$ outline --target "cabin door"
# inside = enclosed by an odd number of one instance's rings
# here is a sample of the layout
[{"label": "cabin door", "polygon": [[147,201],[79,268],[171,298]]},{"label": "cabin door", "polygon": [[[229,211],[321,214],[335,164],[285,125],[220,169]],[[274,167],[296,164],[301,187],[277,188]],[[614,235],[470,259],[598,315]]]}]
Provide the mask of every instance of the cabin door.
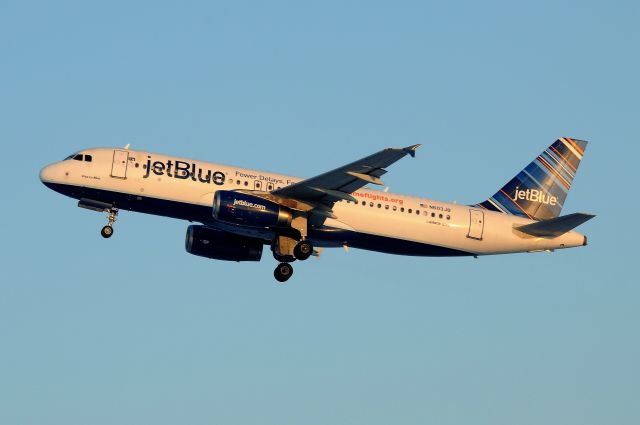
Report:
[{"label": "cabin door", "polygon": [[117,178],[125,179],[127,170],[128,162],[128,151],[120,150],[114,150],[113,157],[111,176]]},{"label": "cabin door", "polygon": [[469,231],[467,237],[480,240],[482,239],[484,224],[484,213],[480,210],[470,209],[470,222]]}]

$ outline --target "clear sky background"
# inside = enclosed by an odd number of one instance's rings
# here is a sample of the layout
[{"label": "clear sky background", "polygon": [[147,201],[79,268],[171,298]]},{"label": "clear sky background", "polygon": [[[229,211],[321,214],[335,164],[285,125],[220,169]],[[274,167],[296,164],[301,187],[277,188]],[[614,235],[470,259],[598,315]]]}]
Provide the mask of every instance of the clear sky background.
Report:
[{"label": "clear sky background", "polygon": [[[640,290],[637,276],[639,87],[639,2],[318,1],[312,2],[12,1],[0,1],[0,126],[2,195],[0,305],[0,424],[198,424],[640,424]],[[131,144],[133,148],[302,176],[311,176],[384,148],[423,143],[416,159],[404,158],[384,177],[392,191],[469,204],[486,199],[560,135],[591,141],[563,212],[589,211],[599,216],[580,228],[591,238],[589,247],[543,254],[453,259],[407,258],[360,251],[326,250],[321,259],[296,264],[294,279],[281,286],[271,276],[276,261],[266,252],[261,263],[224,263],[191,256],[184,251],[185,222],[121,212],[113,239],[103,240],[99,235],[105,216],[77,208],[76,203],[45,188],[38,179],[39,168],[82,148]]]}]

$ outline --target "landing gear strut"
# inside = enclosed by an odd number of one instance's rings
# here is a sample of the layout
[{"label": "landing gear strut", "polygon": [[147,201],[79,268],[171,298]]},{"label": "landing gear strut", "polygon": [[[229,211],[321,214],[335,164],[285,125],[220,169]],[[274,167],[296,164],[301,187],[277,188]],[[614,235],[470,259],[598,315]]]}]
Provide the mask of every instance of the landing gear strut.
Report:
[{"label": "landing gear strut", "polygon": [[293,267],[288,263],[280,263],[276,268],[274,271],[274,276],[276,280],[283,283],[285,282],[292,276],[293,272]]},{"label": "landing gear strut", "polygon": [[113,229],[113,224],[116,220],[117,219],[118,209],[114,208],[109,208],[111,209],[106,210],[108,214],[108,224],[101,229],[101,234],[103,238],[110,238],[113,234],[114,230]]}]

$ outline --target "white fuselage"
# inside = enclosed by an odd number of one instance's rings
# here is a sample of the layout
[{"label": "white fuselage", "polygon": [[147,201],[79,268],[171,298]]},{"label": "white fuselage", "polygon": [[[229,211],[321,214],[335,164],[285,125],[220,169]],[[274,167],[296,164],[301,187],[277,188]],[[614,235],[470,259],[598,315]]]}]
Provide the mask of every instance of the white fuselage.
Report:
[{"label": "white fuselage", "polygon": [[[411,255],[481,255],[558,249],[586,245],[586,238],[574,230],[553,238],[532,237],[513,228],[535,222],[524,218],[479,208],[372,190],[362,189],[352,194],[358,202],[339,201],[333,208],[334,218],[327,218],[323,228],[340,231],[322,233],[316,242],[316,246],[339,246],[346,245],[378,251]],[[70,159],[50,165],[41,171],[40,178],[48,187],[77,199],[90,199],[107,203],[115,202],[125,209],[201,222],[214,225],[211,210],[215,192],[219,190],[251,190],[269,192],[302,180],[290,176],[210,163],[139,151],[107,148],[85,150],[80,153],[91,156],[91,162]],[[434,246],[433,254],[428,250],[417,250],[413,253],[411,246]],[[399,250],[392,247],[398,243],[410,243]],[[367,243],[359,244],[358,239],[367,238]]]}]

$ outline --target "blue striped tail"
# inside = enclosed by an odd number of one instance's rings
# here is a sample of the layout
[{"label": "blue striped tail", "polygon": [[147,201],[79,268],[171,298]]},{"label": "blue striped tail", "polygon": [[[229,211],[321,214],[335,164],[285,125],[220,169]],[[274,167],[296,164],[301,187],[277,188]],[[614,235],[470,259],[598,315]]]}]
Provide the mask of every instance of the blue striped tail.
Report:
[{"label": "blue striped tail", "polygon": [[524,217],[537,220],[543,220],[558,217],[561,212],[563,205],[583,156],[588,142],[566,137],[557,140],[543,152],[523,170],[489,199],[476,205],[486,209]]}]

